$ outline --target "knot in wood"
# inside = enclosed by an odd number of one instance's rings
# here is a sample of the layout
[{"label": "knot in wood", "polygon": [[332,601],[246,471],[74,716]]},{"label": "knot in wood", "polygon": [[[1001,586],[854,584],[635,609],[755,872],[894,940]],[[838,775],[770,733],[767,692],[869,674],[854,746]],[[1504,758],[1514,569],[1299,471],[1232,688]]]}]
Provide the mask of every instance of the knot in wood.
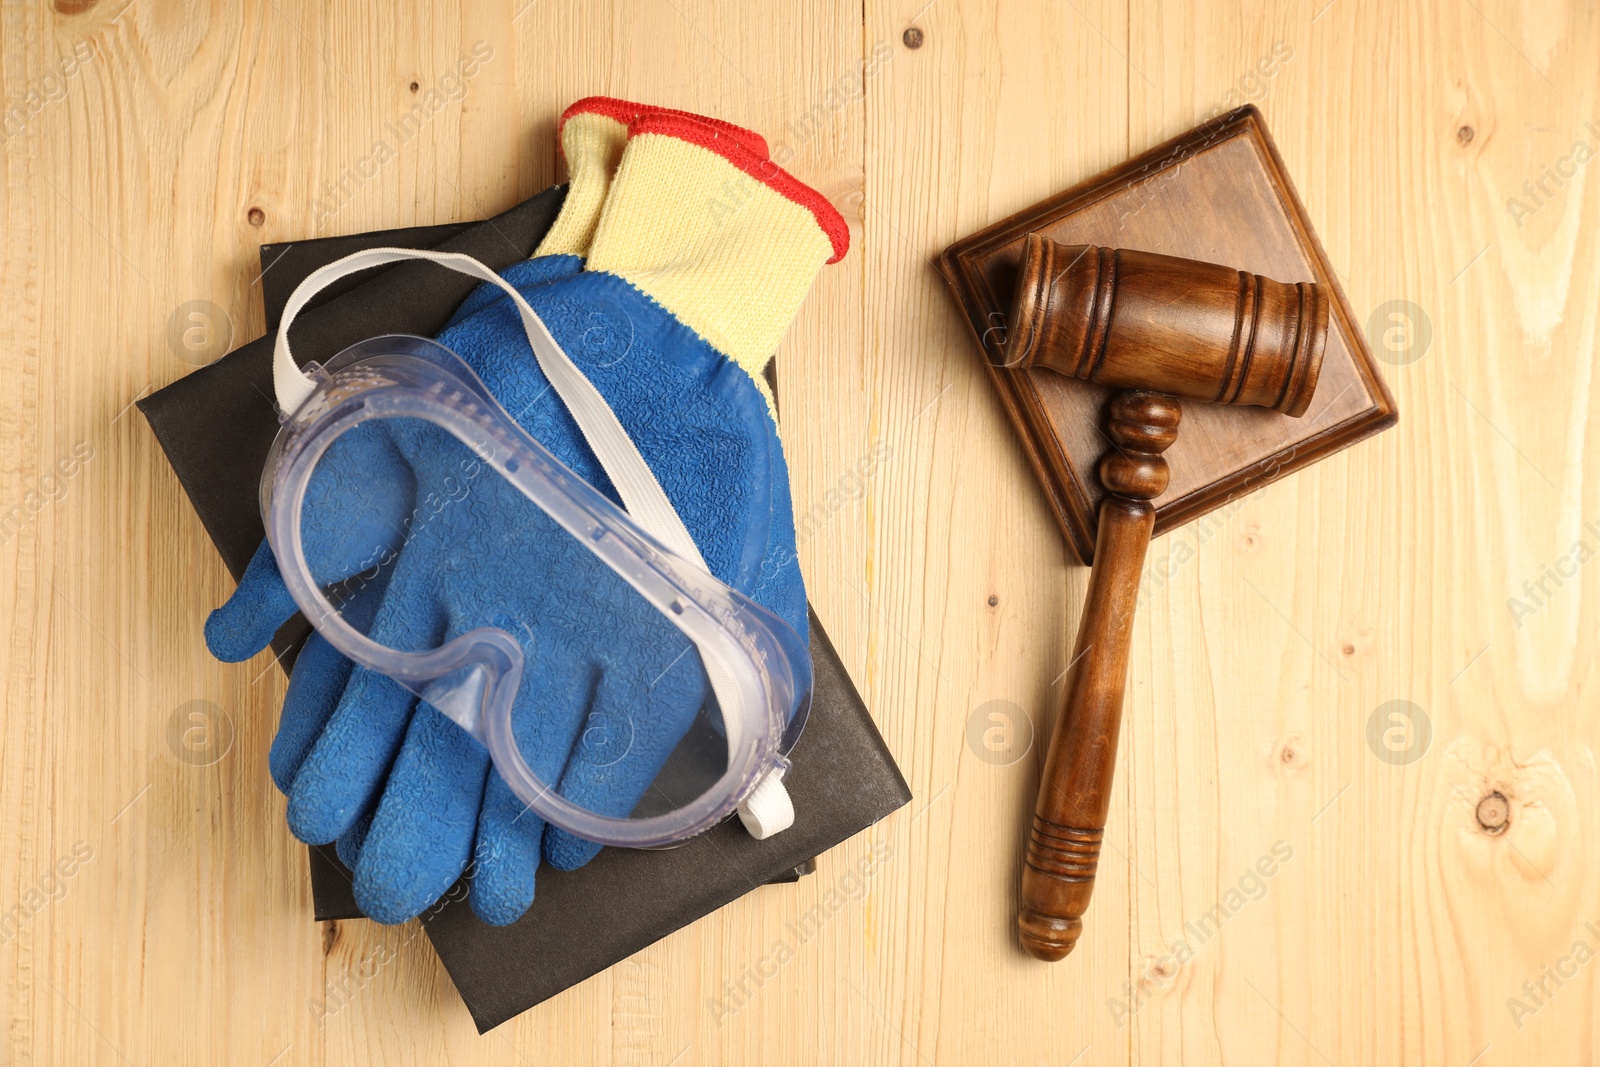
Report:
[{"label": "knot in wood", "polygon": [[1490,835],[1498,835],[1504,833],[1509,826],[1510,820],[1510,812],[1509,801],[1501,791],[1495,790],[1481,798],[1476,810],[1476,818],[1481,828]]}]

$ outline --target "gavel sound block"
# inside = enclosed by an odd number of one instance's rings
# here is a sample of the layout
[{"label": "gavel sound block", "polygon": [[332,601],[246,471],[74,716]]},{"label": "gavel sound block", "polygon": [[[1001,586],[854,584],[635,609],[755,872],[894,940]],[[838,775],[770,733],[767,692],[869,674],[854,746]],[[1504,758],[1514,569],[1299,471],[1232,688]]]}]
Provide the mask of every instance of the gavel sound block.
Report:
[{"label": "gavel sound block", "polygon": [[1100,506],[1094,564],[1060,718],[1051,741],[1027,846],[1018,923],[1023,948],[1042,960],[1058,960],[1071,951],[1078,939],[1094,882],[1111,792],[1138,586],[1156,515],[1152,502],[1168,485],[1168,466],[1162,454],[1177,438],[1183,400],[1266,407],[1297,418],[1308,409],[1320,373],[1328,330],[1328,297],[1317,283],[1285,284],[1223,266],[1144,252],[1061,244],[1031,233],[1025,239],[1005,345],[988,350],[1006,369],[1040,368],[1122,389],[1111,400],[1105,431],[1111,447],[1097,470],[1107,493]]}]

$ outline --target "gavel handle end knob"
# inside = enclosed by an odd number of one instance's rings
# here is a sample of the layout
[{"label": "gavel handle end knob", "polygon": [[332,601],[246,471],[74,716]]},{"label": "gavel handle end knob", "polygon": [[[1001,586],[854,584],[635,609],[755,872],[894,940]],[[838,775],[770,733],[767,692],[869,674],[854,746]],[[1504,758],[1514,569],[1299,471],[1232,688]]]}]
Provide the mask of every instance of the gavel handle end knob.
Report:
[{"label": "gavel handle end knob", "polygon": [[1069,955],[1076,945],[1082,930],[1082,919],[1062,919],[1043,916],[1024,910],[1019,916],[1018,923],[1020,939],[1024,949],[1033,957],[1046,962],[1056,962]]},{"label": "gavel handle end knob", "polygon": [[1103,829],[1067,827],[1036,814],[1031,825],[1022,879],[1018,929],[1023,948],[1034,957],[1052,963],[1072,952],[1082,932],[1081,917],[1087,909],[1097,869]]}]

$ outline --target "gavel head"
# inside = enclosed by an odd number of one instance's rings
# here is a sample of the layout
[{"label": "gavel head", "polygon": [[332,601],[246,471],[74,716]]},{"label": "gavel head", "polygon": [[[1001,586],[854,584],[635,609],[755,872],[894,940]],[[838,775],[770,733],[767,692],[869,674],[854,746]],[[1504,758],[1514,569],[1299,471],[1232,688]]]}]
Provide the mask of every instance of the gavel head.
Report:
[{"label": "gavel head", "polygon": [[1143,389],[1211,402],[1264,406],[1297,418],[1308,409],[1323,359],[1328,325],[1328,297],[1317,283],[1282,283],[1219,265],[1132,250],[1059,244],[1036,233],[1027,236],[1004,344],[988,349],[991,361],[1008,368],[1044,367],[1074,377],[1116,387]]}]

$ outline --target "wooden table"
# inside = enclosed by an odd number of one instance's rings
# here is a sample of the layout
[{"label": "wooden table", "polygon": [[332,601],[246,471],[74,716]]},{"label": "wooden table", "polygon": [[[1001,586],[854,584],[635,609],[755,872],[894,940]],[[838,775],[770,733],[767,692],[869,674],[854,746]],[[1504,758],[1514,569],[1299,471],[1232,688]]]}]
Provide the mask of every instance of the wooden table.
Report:
[{"label": "wooden table", "polygon": [[[1600,204],[1587,158],[1600,150],[1600,14],[1582,4],[1310,2],[993,2],[584,5],[560,2],[224,5],[29,0],[0,8],[5,125],[0,282],[0,603],[5,614],[0,782],[0,1064],[334,1063],[1355,1064],[1573,1064],[1596,1060],[1600,927],[1600,600],[1600,445],[1594,365],[1600,298]],[[264,763],[285,683],[267,658],[225,667],[206,655],[200,623],[232,586],[132,401],[262,328],[255,250],[262,241],[485,216],[555,181],[554,120],[561,106],[596,91],[711,112],[762,130],[851,218],[855,247],[816,287],[781,349],[780,380],[798,508],[817,509],[801,548],[812,597],[917,795],[911,807],[829,854],[799,886],[763,889],[481,1039],[415,926],[312,925],[303,862]],[[951,240],[1247,99],[1260,105],[1400,404],[1399,428],[1156,542],[1135,638],[1121,768],[1091,920],[1076,954],[1052,967],[1024,958],[1012,932],[1020,842],[1084,589],[931,260]],[[786,925],[826,901],[826,920],[797,938]],[[883,857],[862,889],[846,873],[876,849]]]}]

